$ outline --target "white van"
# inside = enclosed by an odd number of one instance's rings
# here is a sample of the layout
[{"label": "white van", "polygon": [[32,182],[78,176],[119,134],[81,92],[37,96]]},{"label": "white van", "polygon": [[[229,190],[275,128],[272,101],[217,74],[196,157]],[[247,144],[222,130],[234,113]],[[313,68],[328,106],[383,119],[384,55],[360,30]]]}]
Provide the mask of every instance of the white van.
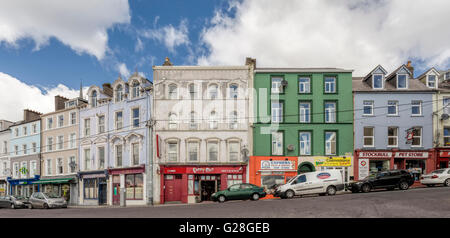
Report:
[{"label": "white van", "polygon": [[310,172],[297,175],[287,182],[287,183],[276,188],[274,195],[276,197],[287,198],[291,198],[297,195],[315,194],[324,195],[326,194],[331,195],[335,195],[337,191],[344,190],[344,184],[340,170],[324,170],[322,171]]}]

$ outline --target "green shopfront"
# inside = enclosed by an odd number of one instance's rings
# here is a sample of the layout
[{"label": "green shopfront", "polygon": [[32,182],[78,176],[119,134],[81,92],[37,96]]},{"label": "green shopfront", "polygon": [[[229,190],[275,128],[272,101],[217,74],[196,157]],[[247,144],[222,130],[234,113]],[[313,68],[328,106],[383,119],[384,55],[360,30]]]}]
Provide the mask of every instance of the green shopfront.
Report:
[{"label": "green shopfront", "polygon": [[61,197],[64,197],[68,204],[73,205],[77,203],[78,196],[77,179],[76,175],[69,176],[49,177],[43,178],[38,181],[33,182],[33,184],[40,185],[42,192],[54,194]]}]

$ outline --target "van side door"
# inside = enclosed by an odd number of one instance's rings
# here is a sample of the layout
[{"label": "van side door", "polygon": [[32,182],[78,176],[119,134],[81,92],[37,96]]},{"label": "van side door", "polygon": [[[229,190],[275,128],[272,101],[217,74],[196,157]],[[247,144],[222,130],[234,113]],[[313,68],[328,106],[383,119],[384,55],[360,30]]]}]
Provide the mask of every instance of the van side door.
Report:
[{"label": "van side door", "polygon": [[294,183],[292,188],[294,191],[296,195],[300,195],[305,194],[308,192],[307,183],[306,185],[307,181],[306,175],[301,175],[296,178],[296,180],[292,183]]}]

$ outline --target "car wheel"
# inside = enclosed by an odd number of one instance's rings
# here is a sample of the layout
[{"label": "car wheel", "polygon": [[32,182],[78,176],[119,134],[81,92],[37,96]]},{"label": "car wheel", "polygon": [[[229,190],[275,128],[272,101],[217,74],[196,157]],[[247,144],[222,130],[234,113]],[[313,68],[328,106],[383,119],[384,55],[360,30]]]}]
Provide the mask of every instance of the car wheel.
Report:
[{"label": "car wheel", "polygon": [[446,179],[444,182],[444,186],[450,186],[450,179]]},{"label": "car wheel", "polygon": [[294,197],[294,195],[295,195],[293,190],[288,190],[287,192],[286,190],[285,197],[289,199],[290,199]]},{"label": "car wheel", "polygon": [[218,197],[218,201],[221,203],[225,202],[226,200],[225,196],[221,195]]},{"label": "car wheel", "polygon": [[400,182],[399,187],[401,190],[407,190],[409,188],[409,184],[405,181],[401,181],[403,182]]},{"label": "car wheel", "polygon": [[336,194],[336,188],[333,186],[329,186],[327,189],[327,195],[331,195],[331,196]]},{"label": "car wheel", "polygon": [[252,196],[252,200],[256,201],[259,200],[260,196],[258,193],[254,193]]},{"label": "car wheel", "polygon": [[361,188],[362,192],[366,193],[369,192],[370,192],[371,188],[369,184],[364,184]]},{"label": "car wheel", "polygon": [[33,209],[33,205],[31,204],[29,204],[28,207],[29,209]]},{"label": "car wheel", "polygon": [[434,187],[436,185],[432,184],[428,184],[425,186],[430,187]]},{"label": "car wheel", "polygon": [[43,209],[49,209],[49,208],[48,204],[44,203],[43,207],[45,208]]}]

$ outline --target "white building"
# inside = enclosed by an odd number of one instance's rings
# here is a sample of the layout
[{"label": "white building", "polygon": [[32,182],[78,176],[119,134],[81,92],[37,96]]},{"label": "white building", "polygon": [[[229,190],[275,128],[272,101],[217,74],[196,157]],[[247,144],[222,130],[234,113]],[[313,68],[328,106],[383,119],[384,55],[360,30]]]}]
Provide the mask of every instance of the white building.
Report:
[{"label": "white building", "polygon": [[10,163],[9,149],[10,137],[10,132],[9,127],[14,123],[4,120],[0,120],[0,196],[5,196],[8,192],[7,183],[6,178],[10,176],[11,176]]}]

